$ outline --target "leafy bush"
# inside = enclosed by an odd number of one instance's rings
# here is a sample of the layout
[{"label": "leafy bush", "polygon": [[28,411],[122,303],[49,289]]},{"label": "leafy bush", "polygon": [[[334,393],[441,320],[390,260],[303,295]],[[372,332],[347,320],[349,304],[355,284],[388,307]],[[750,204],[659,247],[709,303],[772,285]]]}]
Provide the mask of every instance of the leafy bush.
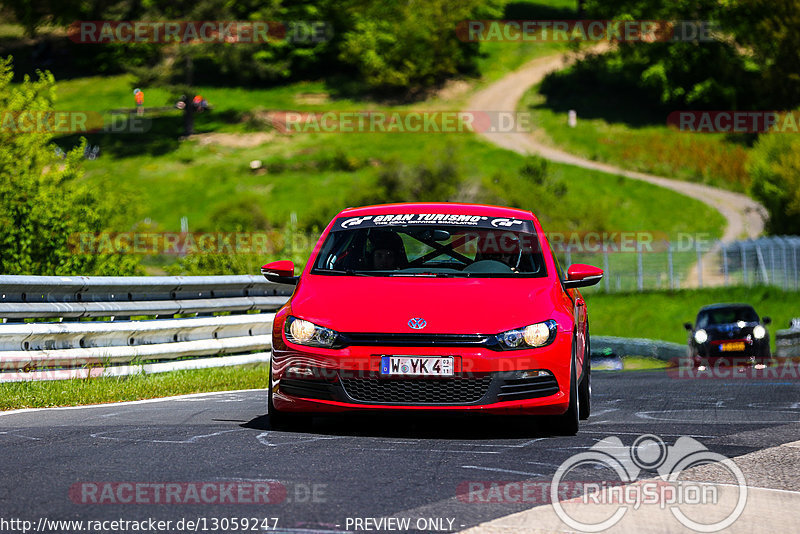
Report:
[{"label": "leafy bush", "polygon": [[265,261],[257,255],[230,254],[191,254],[180,258],[177,262],[164,268],[171,275],[181,276],[227,275],[256,274],[260,272],[260,267]]},{"label": "leafy bush", "polygon": [[76,67],[91,67],[94,72],[114,72],[125,69],[133,71],[141,84],[153,85],[156,81],[173,85],[186,83],[223,85],[270,84],[329,76],[337,77],[342,89],[412,92],[432,86],[458,73],[476,73],[479,44],[459,41],[455,30],[458,23],[466,19],[500,18],[499,0],[431,0],[424,2],[386,2],[382,0],[314,0],[303,2],[276,0],[268,2],[230,2],[226,0],[152,0],[145,2],[66,2],[59,0],[21,1],[4,0],[0,4],[10,6],[13,14],[32,36],[43,23],[65,26],[76,20],[234,20],[284,22],[285,38],[280,29],[273,35],[277,38],[265,43],[196,43],[179,47],[148,43],[95,44],[89,47],[62,39],[59,46],[67,52],[64,59]]},{"label": "leafy bush", "polygon": [[269,228],[269,223],[261,205],[255,199],[244,197],[236,199],[225,201],[217,205],[209,215],[209,220],[213,230],[228,232],[246,231],[265,230]]},{"label": "leafy bush", "polygon": [[[0,131],[0,226],[3,230],[0,240],[0,271],[4,274],[71,275],[124,275],[140,273],[139,261],[135,256],[122,254],[98,254],[91,250],[79,255],[74,250],[82,235],[93,234],[107,229],[108,222],[117,219],[127,204],[107,192],[100,193],[82,184],[81,162],[86,142],[65,153],[59,152],[51,142],[52,134],[45,132],[25,133],[8,127]],[[10,57],[0,61],[0,110],[21,110],[35,112],[52,111],[55,94],[55,82],[50,72],[39,72],[38,80],[32,81],[26,76],[20,86],[12,86],[12,62]]]},{"label": "leafy bush", "polygon": [[730,7],[717,0],[681,0],[674,2],[654,2],[642,0],[587,0],[586,7],[589,18],[623,20],[708,21],[719,24],[724,34],[711,41],[676,41],[645,43],[641,42],[620,42],[614,50],[601,59],[590,60],[586,66],[601,82],[635,89],[653,103],[671,107],[695,109],[710,106],[737,109],[754,106],[760,82],[757,66],[737,49],[737,42],[731,34],[737,25],[728,12]]},{"label": "leafy bush", "polygon": [[378,175],[377,182],[368,192],[362,193],[357,204],[362,205],[401,202],[441,202],[452,200],[464,181],[463,173],[455,158],[450,153],[446,153],[432,162],[422,163],[412,167],[396,161],[391,162],[384,166]]},{"label": "leafy bush", "polygon": [[434,85],[455,74],[475,71],[478,52],[477,43],[464,43],[457,38],[455,30],[458,23],[467,19],[499,17],[500,13],[492,2],[480,2],[476,0],[429,0],[425,2],[407,3],[370,2],[368,8],[353,13],[352,24],[345,33],[339,52],[339,59],[355,68],[367,86],[373,89],[412,91]]},{"label": "leafy bush", "polygon": [[750,194],[765,206],[769,214],[767,230],[775,234],[800,234],[800,139],[795,135],[779,133],[761,135],[753,150],[747,167],[751,178]]}]

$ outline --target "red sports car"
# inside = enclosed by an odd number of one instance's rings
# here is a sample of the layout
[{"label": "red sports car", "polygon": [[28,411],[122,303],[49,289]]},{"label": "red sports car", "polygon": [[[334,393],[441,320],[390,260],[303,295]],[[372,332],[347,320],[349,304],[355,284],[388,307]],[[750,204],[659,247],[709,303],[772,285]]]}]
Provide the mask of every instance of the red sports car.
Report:
[{"label": "red sports car", "polygon": [[292,297],[275,315],[268,404],[271,426],[278,427],[296,422],[308,414],[362,410],[451,411],[554,416],[559,433],[576,434],[580,420],[589,417],[591,396],[588,324],[585,301],[577,288],[598,283],[604,271],[588,265],[572,265],[565,276],[536,217],[529,211],[502,207],[449,203],[408,203],[345,209],[323,231],[301,276],[295,276],[292,261],[277,261],[264,266],[261,271],[269,280],[297,285]]}]

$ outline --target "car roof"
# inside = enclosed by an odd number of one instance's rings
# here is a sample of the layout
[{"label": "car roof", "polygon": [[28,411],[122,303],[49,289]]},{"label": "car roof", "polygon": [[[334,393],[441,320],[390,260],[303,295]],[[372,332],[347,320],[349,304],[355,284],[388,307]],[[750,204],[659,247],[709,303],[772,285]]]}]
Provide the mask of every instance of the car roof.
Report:
[{"label": "car roof", "polygon": [[425,203],[399,203],[347,208],[341,212],[338,216],[349,216],[417,213],[469,214],[497,217],[512,217],[530,219],[536,219],[532,212],[515,208],[476,204],[448,202],[429,202]]},{"label": "car roof", "polygon": [[747,308],[754,309],[751,305],[743,303],[715,303],[717,304],[708,305],[703,307],[698,311],[703,311],[720,309],[731,308]]}]

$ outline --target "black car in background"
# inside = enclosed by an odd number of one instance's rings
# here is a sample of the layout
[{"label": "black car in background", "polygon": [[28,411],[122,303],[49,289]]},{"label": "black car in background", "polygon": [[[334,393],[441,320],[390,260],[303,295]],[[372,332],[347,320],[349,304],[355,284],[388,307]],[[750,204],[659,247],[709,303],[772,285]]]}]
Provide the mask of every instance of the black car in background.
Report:
[{"label": "black car in background", "polygon": [[770,358],[769,333],[765,327],[772,321],[769,317],[760,318],[752,306],[745,304],[714,304],[700,308],[694,325],[688,322],[683,325],[690,332],[688,341],[690,358],[692,357],[696,366],[715,364],[722,358],[732,364],[769,364]]}]

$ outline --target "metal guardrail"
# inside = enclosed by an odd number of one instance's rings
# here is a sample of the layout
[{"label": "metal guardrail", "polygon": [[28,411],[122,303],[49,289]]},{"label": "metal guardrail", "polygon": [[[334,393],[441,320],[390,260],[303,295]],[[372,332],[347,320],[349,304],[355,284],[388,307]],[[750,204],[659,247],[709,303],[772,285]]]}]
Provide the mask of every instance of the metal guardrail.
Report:
[{"label": "metal guardrail", "polygon": [[[294,287],[268,282],[259,276],[235,276],[163,277],[104,277],[0,276],[0,382],[113,376],[269,361],[273,312],[288,300]],[[591,343],[594,350],[608,348],[620,355],[646,356],[667,360],[686,357],[686,345],[655,340],[592,335]],[[777,357],[800,357],[800,327],[776,332]],[[175,314],[209,315],[228,311],[224,316],[175,318]],[[59,322],[29,322],[25,319],[49,319]],[[105,319],[84,321],[80,318]]]},{"label": "metal guardrail", "polygon": [[[686,345],[656,340],[625,338],[606,336],[591,336],[591,346],[593,351],[608,349],[621,356],[647,356],[668,361],[687,357],[688,350]],[[776,331],[775,336],[775,342],[776,350],[774,356],[778,358],[800,358],[800,324],[793,323],[792,328]]]},{"label": "metal guardrail", "polygon": [[154,315],[159,316],[194,313],[210,313],[222,311],[236,312],[277,309],[291,293],[290,287],[268,282],[259,276],[247,275],[235,276],[159,277],[100,277],[10,276],[0,276],[0,318],[9,319],[41,318],[122,317]]},{"label": "metal guardrail", "polygon": [[793,358],[800,357],[800,325],[793,322],[793,327],[789,329],[780,330],[775,333],[776,356],[784,358]]},{"label": "metal guardrail", "polygon": [[[268,282],[260,276],[236,276],[164,277],[69,277],[47,276],[0,276],[0,381],[24,381],[96,376],[116,376],[135,373],[241,364],[269,360],[273,314],[290,296],[293,287]],[[229,316],[174,318],[175,314],[209,315],[228,311]],[[58,322],[29,322],[25,319],[58,319]],[[106,319],[84,321],[79,318]]]},{"label": "metal guardrail", "polygon": [[642,356],[655,358],[661,360],[668,361],[687,357],[688,348],[686,344],[681,344],[657,340],[642,338],[626,338],[610,336],[598,336],[592,335],[590,341],[592,351],[609,349],[616,354],[623,357],[628,356]]}]

